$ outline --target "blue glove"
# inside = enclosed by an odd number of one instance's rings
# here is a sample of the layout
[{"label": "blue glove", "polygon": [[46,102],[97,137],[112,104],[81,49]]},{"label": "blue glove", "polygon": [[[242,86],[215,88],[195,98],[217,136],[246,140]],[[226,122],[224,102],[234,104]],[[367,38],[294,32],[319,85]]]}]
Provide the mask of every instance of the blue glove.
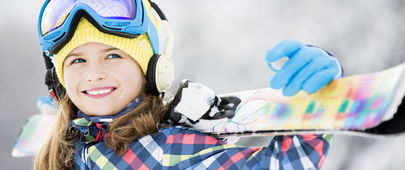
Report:
[{"label": "blue glove", "polygon": [[[326,85],[332,80],[342,76],[342,69],[340,63],[327,52],[319,48],[312,46],[308,46],[296,40],[283,40],[267,52],[266,59],[268,66],[276,72],[270,83],[270,87],[274,89],[279,89],[284,88],[282,93],[286,96],[293,96],[301,90],[311,93],[317,92],[320,89]],[[273,63],[284,57],[288,57],[288,61],[282,66],[280,70],[275,70],[272,66]]]}]

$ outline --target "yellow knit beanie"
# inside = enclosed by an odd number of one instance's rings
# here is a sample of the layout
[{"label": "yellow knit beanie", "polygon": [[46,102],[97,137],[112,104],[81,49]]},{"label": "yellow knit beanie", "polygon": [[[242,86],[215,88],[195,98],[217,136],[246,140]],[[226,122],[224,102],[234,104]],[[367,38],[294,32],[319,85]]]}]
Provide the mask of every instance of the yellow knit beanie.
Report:
[{"label": "yellow knit beanie", "polygon": [[[100,31],[85,18],[81,18],[79,22],[72,38],[58,53],[53,56],[53,61],[59,81],[64,87],[63,68],[63,63],[67,56],[72,50],[81,45],[92,42],[96,42],[101,43],[115,47],[125,52],[133,58],[139,65],[145,76],[150,58],[154,55],[153,49],[146,33],[141,35],[136,38],[131,39],[104,33]],[[159,26],[158,17],[149,15],[151,19],[157,30],[158,30]],[[150,8],[149,3],[146,7],[148,12]]]}]

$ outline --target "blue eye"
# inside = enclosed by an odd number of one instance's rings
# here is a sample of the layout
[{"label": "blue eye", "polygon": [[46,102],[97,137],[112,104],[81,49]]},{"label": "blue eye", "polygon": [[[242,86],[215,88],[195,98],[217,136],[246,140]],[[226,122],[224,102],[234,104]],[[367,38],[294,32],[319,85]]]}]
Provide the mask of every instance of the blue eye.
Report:
[{"label": "blue eye", "polygon": [[116,54],[112,54],[107,57],[109,59],[117,58],[121,58],[122,57]]},{"label": "blue eye", "polygon": [[76,58],[78,59],[74,59],[72,62],[72,64],[77,63],[82,63],[87,61],[81,58]]}]

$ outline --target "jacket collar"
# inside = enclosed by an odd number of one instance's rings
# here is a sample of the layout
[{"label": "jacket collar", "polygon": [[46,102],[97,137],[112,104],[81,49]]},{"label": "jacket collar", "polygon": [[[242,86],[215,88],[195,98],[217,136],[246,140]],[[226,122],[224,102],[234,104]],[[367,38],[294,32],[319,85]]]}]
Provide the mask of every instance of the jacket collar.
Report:
[{"label": "jacket collar", "polygon": [[108,116],[89,116],[82,112],[83,111],[78,111],[77,116],[77,118],[71,121],[71,126],[76,129],[80,131],[86,142],[86,144],[90,142],[98,142],[103,139],[107,134],[108,136],[107,126],[109,122],[126,114],[135,109],[141,102],[141,98],[137,97],[136,99],[131,102],[122,110],[118,113],[114,115]]}]

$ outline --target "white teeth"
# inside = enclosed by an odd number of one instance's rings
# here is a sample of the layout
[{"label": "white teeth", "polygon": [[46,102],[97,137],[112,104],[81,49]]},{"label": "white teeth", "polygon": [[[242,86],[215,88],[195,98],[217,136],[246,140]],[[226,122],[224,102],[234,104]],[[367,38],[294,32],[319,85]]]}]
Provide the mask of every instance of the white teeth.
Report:
[{"label": "white teeth", "polygon": [[108,93],[112,91],[111,87],[110,89],[97,90],[93,91],[86,91],[88,94],[93,95],[97,95],[104,94]]}]

